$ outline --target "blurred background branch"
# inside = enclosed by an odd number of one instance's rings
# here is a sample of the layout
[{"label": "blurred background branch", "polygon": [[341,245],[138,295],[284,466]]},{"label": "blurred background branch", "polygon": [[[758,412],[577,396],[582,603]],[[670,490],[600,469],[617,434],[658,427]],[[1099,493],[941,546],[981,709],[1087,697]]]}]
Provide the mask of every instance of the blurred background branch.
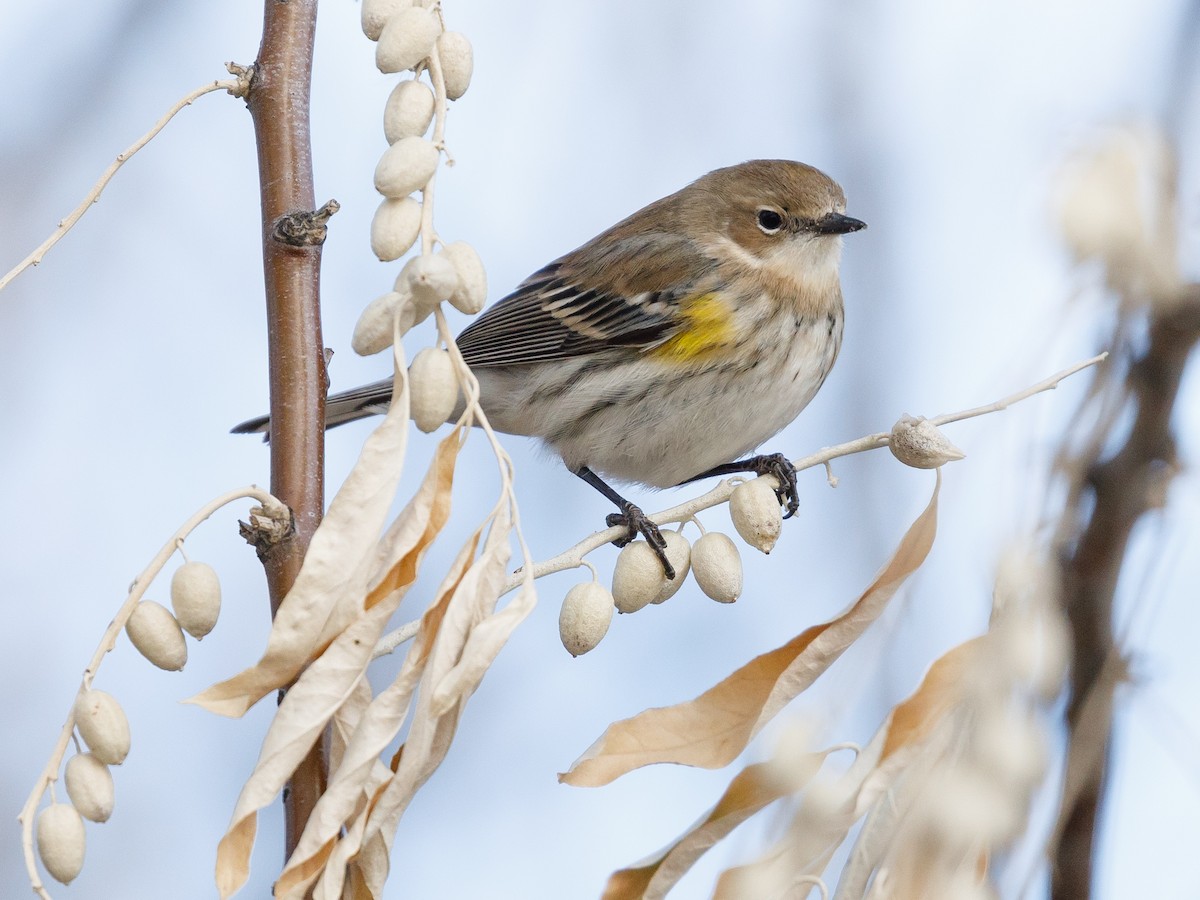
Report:
[{"label": "blurred background branch", "polygon": [[1052,896],[1057,900],[1091,897],[1093,881],[1092,862],[1099,812],[1103,801],[1115,689],[1126,677],[1126,664],[1113,637],[1114,599],[1131,532],[1144,514],[1165,506],[1170,483],[1179,467],[1171,418],[1189,356],[1200,336],[1200,285],[1183,288],[1178,299],[1151,306],[1147,347],[1130,365],[1123,384],[1109,379],[1108,389],[1124,392],[1134,407],[1127,435],[1116,453],[1105,452],[1121,424],[1105,421],[1105,432],[1069,465],[1079,481],[1064,517],[1068,530],[1060,541],[1062,602],[1070,624],[1074,647],[1066,719],[1069,741],[1063,796],[1053,851]]}]

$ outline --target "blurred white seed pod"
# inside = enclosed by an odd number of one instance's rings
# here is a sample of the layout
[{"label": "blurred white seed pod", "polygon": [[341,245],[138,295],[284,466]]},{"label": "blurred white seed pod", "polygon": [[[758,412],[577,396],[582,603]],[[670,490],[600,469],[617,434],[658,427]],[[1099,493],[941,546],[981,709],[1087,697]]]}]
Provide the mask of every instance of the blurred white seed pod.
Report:
[{"label": "blurred white seed pod", "polygon": [[905,414],[894,424],[889,437],[889,448],[896,459],[909,466],[924,469],[937,468],[948,462],[963,459],[965,454],[946,439],[939,429],[923,417],[913,417]]},{"label": "blurred white seed pod", "polygon": [[459,389],[452,362],[447,351],[436,348],[425,348],[415,356],[409,368],[410,396],[410,414],[413,421],[422,432],[430,433],[446,422],[453,411],[458,399]]},{"label": "blurred white seed pod", "polygon": [[371,41],[377,41],[388,20],[398,11],[412,5],[412,0],[362,0],[361,21],[363,32]]},{"label": "blurred white seed pod", "polygon": [[386,74],[395,73],[412,68],[428,56],[442,28],[436,10],[417,7],[399,9],[387,19],[378,38],[376,50],[376,64],[380,71]]},{"label": "blurred white seed pod", "polygon": [[441,253],[453,265],[457,275],[457,286],[447,299],[457,310],[470,315],[474,315],[481,311],[486,301],[487,291],[486,271],[478,254],[469,243],[458,241],[445,246]]},{"label": "blurred white seed pod", "polygon": [[372,251],[380,261],[391,261],[399,258],[411,248],[419,235],[422,209],[421,204],[412,197],[406,196],[398,199],[385,198],[378,207],[372,220],[370,231],[370,243]]},{"label": "blurred white seed pod", "polygon": [[427,84],[415,79],[403,80],[393,89],[386,102],[384,113],[384,129],[387,142],[393,144],[404,137],[423,136],[430,126],[435,110],[435,96]]},{"label": "blurred white seed pod", "polygon": [[181,627],[197,641],[210,633],[218,620],[221,604],[220,582],[215,570],[204,562],[187,562],[173,574],[170,589],[172,608]]},{"label": "blurred white seed pod", "polygon": [[170,671],[182,671],[187,659],[187,648],[182,629],[172,613],[163,606],[153,601],[142,601],[137,605],[126,624],[125,629],[131,641],[141,654],[157,667]]},{"label": "blurred white seed pod", "polygon": [[560,637],[564,646],[571,655],[576,657],[594,649],[607,633],[614,613],[614,600],[612,594],[595,580],[574,585],[567,593],[561,607],[559,621]]},{"label": "blurred white seed pod", "polygon": [[419,314],[423,315],[451,296],[459,285],[457,272],[452,262],[442,254],[423,255],[411,258],[404,266],[397,280],[396,289],[401,290],[401,285],[406,285],[411,293]]},{"label": "blurred white seed pod", "polygon": [[739,598],[743,585],[743,573],[740,555],[734,542],[725,534],[713,531],[705,533],[693,545],[691,551],[691,568],[693,576],[703,592],[713,600],[724,603],[733,603]]},{"label": "blurred white seed pod", "polygon": [[1052,699],[1062,690],[1065,681],[1071,644],[1070,633],[1061,613],[1056,609],[1046,607],[1032,610],[1022,616],[1014,616],[994,631],[1002,638],[1001,651],[998,655],[1010,676],[1029,686],[1045,699]]},{"label": "blurred white seed pod", "polygon": [[90,753],[81,753],[73,756],[66,764],[64,777],[67,793],[76,810],[86,819],[96,822],[106,822],[113,812],[115,792],[112,775],[107,766]]},{"label": "blurred white seed pod", "polygon": [[1039,780],[1047,765],[1047,751],[1045,738],[1028,713],[1017,714],[997,708],[993,704],[981,710],[971,734],[972,753],[980,767],[1014,788],[1027,790]]},{"label": "blurred white seed pod", "polygon": [[1178,165],[1171,142],[1165,134],[1151,128],[1126,127],[1114,129],[1069,163],[1059,177],[1059,222],[1066,241],[1078,260],[1097,258],[1105,264],[1109,280],[1119,291],[1148,292],[1155,297],[1176,297],[1181,278],[1177,259],[1178,245],[1176,208]]},{"label": "blurred white seed pod", "polygon": [[433,143],[423,138],[414,136],[404,138],[391,145],[381,158],[374,173],[374,184],[378,192],[391,199],[401,199],[426,186],[437,167],[439,152]]},{"label": "blurred white seed pod", "polygon": [[85,855],[86,839],[84,823],[78,811],[69,804],[55,803],[45,808],[37,817],[36,830],[38,851],[43,864],[50,875],[63,884],[69,884],[81,871]]},{"label": "blurred white seed pod", "polygon": [[80,693],[74,705],[74,716],[77,729],[94,756],[106,765],[120,765],[129,753],[131,742],[129,725],[124,713],[116,699],[104,691],[92,689]]},{"label": "blurred white seed pod", "polygon": [[465,93],[469,85],[473,71],[473,51],[470,41],[463,34],[456,32],[445,32],[435,40],[442,69],[446,95],[449,100],[457,100]]},{"label": "blurred white seed pod", "polygon": [[355,352],[364,356],[375,354],[392,346],[395,331],[395,316],[401,316],[400,331],[405,334],[417,321],[416,310],[407,292],[391,291],[376,298],[361,313],[354,330],[351,345]]},{"label": "blurred white seed pod", "polygon": [[732,492],[729,503],[731,519],[738,533],[747,543],[764,553],[769,553],[777,541],[782,527],[782,516],[780,504],[773,488],[761,477],[740,483]]},{"label": "blurred white seed pod", "polygon": [[[665,553],[675,572],[675,577],[671,579],[662,578],[662,584],[658,593],[650,602],[660,605],[676,593],[682,585],[691,567],[691,546],[686,537],[675,531],[665,531],[660,532],[666,543]],[[660,576],[662,571],[660,562]]]},{"label": "blurred white seed pod", "polygon": [[915,809],[914,824],[935,835],[947,848],[966,849],[982,844],[988,846],[1010,839],[1020,824],[1024,797],[1008,792],[1008,786],[999,784],[972,766],[960,764],[953,767],[937,770],[930,775]]}]

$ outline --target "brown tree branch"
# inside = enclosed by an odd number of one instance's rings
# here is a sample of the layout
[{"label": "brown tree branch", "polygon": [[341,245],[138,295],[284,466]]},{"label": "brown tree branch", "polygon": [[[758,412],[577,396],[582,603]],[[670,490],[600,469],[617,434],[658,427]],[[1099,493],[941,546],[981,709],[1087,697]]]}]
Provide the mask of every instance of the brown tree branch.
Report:
[{"label": "brown tree branch", "polygon": [[[269,358],[272,493],[290,507],[294,515],[294,532],[278,542],[259,545],[269,588],[272,616],[291,587],[323,511],[324,402],[327,386],[320,321],[319,278],[324,222],[336,207],[315,211],[309,123],[309,100],[317,0],[266,0],[263,36],[247,100],[256,133],[260,175]],[[286,854],[290,855],[326,782],[327,770],[322,741],[318,741],[285,790]]]},{"label": "brown tree branch", "polygon": [[1112,634],[1113,600],[1130,534],[1143,513],[1162,506],[1169,482],[1177,466],[1171,418],[1178,389],[1189,355],[1200,337],[1200,285],[1187,288],[1177,305],[1151,313],[1147,350],[1132,364],[1125,383],[1134,405],[1134,421],[1122,447],[1108,459],[1082,460],[1086,489],[1077,493],[1077,508],[1067,513],[1081,524],[1077,537],[1061,549],[1060,564],[1063,601],[1074,641],[1070,693],[1066,715],[1070,742],[1062,805],[1053,849],[1052,898],[1060,900],[1090,897],[1095,830],[1104,789],[1114,693],[1124,667]]}]

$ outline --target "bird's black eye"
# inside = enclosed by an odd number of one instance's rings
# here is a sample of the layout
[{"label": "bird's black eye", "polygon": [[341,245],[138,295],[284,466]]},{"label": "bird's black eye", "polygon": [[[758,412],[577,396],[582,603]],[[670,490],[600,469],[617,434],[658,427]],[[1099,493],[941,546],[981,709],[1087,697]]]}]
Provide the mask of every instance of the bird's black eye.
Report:
[{"label": "bird's black eye", "polygon": [[770,208],[763,208],[758,210],[757,215],[757,222],[760,229],[767,234],[774,234],[781,230],[784,223],[784,219],[780,212]]}]

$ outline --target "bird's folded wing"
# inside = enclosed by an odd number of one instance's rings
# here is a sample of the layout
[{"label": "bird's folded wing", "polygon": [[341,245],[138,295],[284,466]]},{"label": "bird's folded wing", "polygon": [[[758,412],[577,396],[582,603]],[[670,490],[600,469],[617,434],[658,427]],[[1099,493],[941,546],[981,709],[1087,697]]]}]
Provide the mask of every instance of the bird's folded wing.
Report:
[{"label": "bird's folded wing", "polygon": [[660,232],[605,239],[601,238],[543,268],[520,285],[517,290],[488,309],[459,336],[457,343],[467,363],[473,367],[516,365],[572,358],[615,348],[651,348],[671,338],[683,323],[679,301],[712,285],[710,275],[715,264],[686,239]]}]

